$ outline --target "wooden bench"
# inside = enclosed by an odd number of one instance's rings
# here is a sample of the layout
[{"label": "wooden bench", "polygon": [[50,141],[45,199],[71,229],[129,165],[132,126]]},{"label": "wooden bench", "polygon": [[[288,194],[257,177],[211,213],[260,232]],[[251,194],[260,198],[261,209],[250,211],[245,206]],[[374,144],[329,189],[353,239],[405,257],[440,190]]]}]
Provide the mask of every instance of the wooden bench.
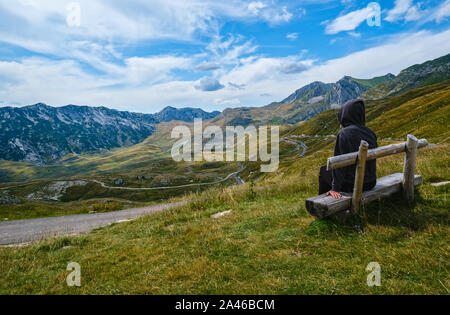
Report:
[{"label": "wooden bench", "polygon": [[[416,157],[418,149],[428,146],[428,143],[426,139],[419,140],[412,135],[408,135],[407,142],[380,147],[372,150],[368,150],[369,144],[362,140],[359,152],[336,156],[328,159],[327,169],[330,171],[336,169],[357,164],[356,169],[354,189],[352,194],[343,193],[341,199],[335,199],[325,194],[311,198],[306,200],[306,207],[310,214],[317,218],[323,218],[341,211],[350,209],[355,213],[359,210],[360,206],[372,201],[391,196],[393,194],[402,190],[406,200],[410,202],[414,201],[414,190],[415,186],[421,185],[423,181],[421,176],[415,174]],[[397,154],[406,152],[403,173],[392,174],[377,180],[377,185],[370,191],[363,192],[363,185],[366,163],[366,161],[377,159],[391,155]]]}]

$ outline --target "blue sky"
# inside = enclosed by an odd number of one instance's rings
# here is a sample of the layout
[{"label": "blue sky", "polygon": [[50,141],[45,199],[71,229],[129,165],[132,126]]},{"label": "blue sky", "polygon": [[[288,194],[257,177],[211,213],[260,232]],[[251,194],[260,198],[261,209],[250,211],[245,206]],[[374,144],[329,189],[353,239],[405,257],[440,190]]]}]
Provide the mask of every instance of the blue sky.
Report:
[{"label": "blue sky", "polygon": [[304,0],[292,1],[270,0],[245,1],[237,0],[220,1],[214,0],[80,0],[76,1],[22,0],[0,0],[0,106],[18,106],[42,102],[56,106],[71,104],[103,106],[124,110],[150,113],[158,111],[168,105],[178,107],[192,106],[212,110],[222,110],[228,107],[265,105],[284,98],[302,86],[314,81],[335,82],[345,75],[365,78],[398,72],[406,67],[450,53],[450,0],[422,0],[367,1],[345,0]]}]

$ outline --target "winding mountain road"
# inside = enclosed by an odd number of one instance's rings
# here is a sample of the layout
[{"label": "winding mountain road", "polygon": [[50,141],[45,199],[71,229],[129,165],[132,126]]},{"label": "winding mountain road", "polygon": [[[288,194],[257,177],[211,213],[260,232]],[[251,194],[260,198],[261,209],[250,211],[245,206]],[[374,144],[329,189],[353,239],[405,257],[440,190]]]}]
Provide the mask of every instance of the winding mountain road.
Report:
[{"label": "winding mountain road", "polygon": [[94,229],[116,223],[124,222],[148,215],[156,213],[176,207],[185,204],[185,202],[177,202],[157,205],[146,207],[105,213],[87,214],[46,218],[0,222],[0,246],[8,246],[22,244],[40,240],[50,237],[66,235],[72,235],[89,232]]},{"label": "winding mountain road", "polygon": [[[91,182],[99,184],[104,188],[111,189],[121,190],[140,191],[163,190],[182,188],[201,186],[213,185],[225,182],[232,177],[235,178],[238,185],[241,185],[245,183],[238,175],[243,171],[245,167],[239,163],[240,168],[239,170],[228,175],[224,178],[220,180],[213,182],[201,183],[197,183],[187,184],[175,186],[168,186],[145,188],[121,187],[114,186],[109,186],[102,182],[98,180],[86,179],[85,182]],[[4,187],[0,187],[0,191],[2,191],[27,185],[28,183],[24,184],[21,184],[13,186]]]},{"label": "winding mountain road", "polygon": [[166,190],[170,189],[183,188],[199,186],[213,185],[225,182],[232,177],[234,177],[239,185],[241,185],[244,183],[242,179],[240,179],[239,174],[243,171],[245,167],[239,163],[240,168],[241,169],[228,175],[224,178],[220,180],[214,182],[204,183],[197,183],[187,184],[176,186],[168,186],[145,188],[122,187],[115,187],[106,185],[105,183],[97,180],[86,180],[84,181],[93,182],[99,184],[104,188],[110,189],[123,190],[141,191],[162,190]]},{"label": "winding mountain road", "polygon": [[286,137],[282,139],[281,138],[280,142],[284,142],[295,146],[295,149],[293,150],[300,152],[300,153],[299,157],[303,157],[305,155],[308,148],[304,142],[292,139],[293,138]]}]

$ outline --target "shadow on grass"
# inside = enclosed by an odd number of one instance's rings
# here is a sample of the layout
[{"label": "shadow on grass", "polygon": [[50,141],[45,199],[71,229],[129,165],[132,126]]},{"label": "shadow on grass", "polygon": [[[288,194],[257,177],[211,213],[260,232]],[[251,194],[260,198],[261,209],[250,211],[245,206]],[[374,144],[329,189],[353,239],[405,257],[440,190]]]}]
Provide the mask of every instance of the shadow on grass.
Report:
[{"label": "shadow on grass", "polygon": [[429,225],[449,225],[449,205],[445,198],[441,201],[436,201],[436,199],[426,199],[420,193],[416,191],[415,196],[415,202],[411,204],[405,201],[401,193],[398,193],[389,198],[373,202],[361,208],[359,214],[354,214],[347,212],[341,212],[327,218],[313,221],[308,227],[306,231],[310,236],[323,236],[333,234],[337,234],[343,236],[353,234],[362,234],[368,225],[385,226],[407,229],[414,231],[418,231],[426,229]]}]

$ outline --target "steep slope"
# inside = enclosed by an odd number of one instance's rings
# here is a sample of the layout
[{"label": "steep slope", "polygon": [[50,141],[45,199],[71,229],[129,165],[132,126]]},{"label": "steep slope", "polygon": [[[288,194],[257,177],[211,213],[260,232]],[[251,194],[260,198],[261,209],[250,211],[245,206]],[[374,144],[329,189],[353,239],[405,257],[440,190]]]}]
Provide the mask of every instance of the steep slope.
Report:
[{"label": "steep slope", "polygon": [[370,89],[378,85],[389,81],[395,78],[396,76],[390,73],[384,76],[377,77],[370,79],[360,79],[352,78],[353,80],[362,85]]},{"label": "steep slope", "polygon": [[299,98],[295,98],[291,101],[284,102],[290,109],[288,117],[284,117],[285,122],[292,124],[310,119],[327,109],[339,107],[348,101],[359,97],[364,92],[381,82],[386,82],[395,77],[391,74],[388,75],[371,79],[356,79],[349,76],[346,76],[337,82],[333,84],[322,85],[324,88],[321,95],[317,95],[311,98],[307,98],[303,97]]},{"label": "steep slope", "polygon": [[321,101],[323,101],[332,107],[339,106],[352,99],[356,98],[365,91],[381,83],[392,80],[395,76],[389,73],[388,75],[371,79],[358,79],[348,76],[346,76],[334,84],[327,84],[320,82],[315,82],[300,89],[281,102],[283,104],[287,104],[295,102],[299,105],[304,104],[312,104]]},{"label": "steep slope", "polygon": [[418,65],[412,66],[400,72],[398,76],[387,82],[378,85],[363,94],[362,97],[366,99],[378,99],[386,96],[395,95],[410,89],[434,84],[442,82],[450,78],[450,54]]},{"label": "steep slope", "polygon": [[305,103],[312,102],[310,101],[318,98],[322,97],[328,93],[332,88],[332,84],[326,84],[322,82],[317,81],[303,87],[296,91],[281,102],[281,104],[287,104],[292,102]]}]

